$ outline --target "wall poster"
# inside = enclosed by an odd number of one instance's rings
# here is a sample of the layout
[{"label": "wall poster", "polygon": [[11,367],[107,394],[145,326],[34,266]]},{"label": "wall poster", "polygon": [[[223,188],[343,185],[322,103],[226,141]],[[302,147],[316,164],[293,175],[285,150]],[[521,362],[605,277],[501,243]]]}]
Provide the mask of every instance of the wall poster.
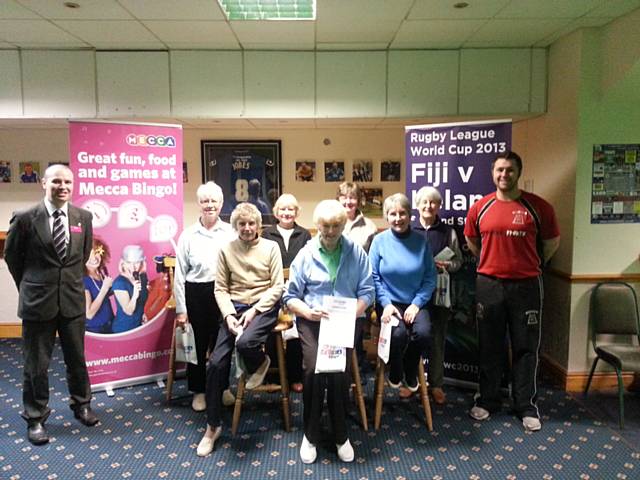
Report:
[{"label": "wall poster", "polygon": [[201,143],[203,182],[214,181],[221,187],[224,193],[224,202],[221,214],[222,220],[229,221],[231,213],[238,203],[247,202],[254,203],[262,215],[262,221],[265,226],[276,222],[272,212],[272,207],[282,192],[281,169],[281,140],[250,140],[246,141],[204,140]]},{"label": "wall poster", "polygon": [[640,144],[601,144],[593,146],[592,192],[591,215],[591,224],[608,223],[640,223]]},{"label": "wall poster", "polygon": [[86,320],[85,355],[93,391],[143,383],[165,378],[168,370],[174,311],[166,306],[171,294],[168,273],[163,266],[165,257],[175,255],[176,242],[182,229],[183,210],[182,153],[182,127],[177,125],[98,121],[71,121],[69,125],[70,145],[70,165],[75,177],[74,204],[91,211],[93,215],[93,246],[91,256],[85,267],[84,287],[90,303]]},{"label": "wall poster", "polygon": [[[485,195],[495,190],[491,173],[491,161],[499,154],[510,150],[512,127],[511,120],[494,120],[490,121],[468,122],[405,127],[406,165],[406,191],[415,209],[415,194],[422,186],[431,186],[438,189],[442,197],[442,203],[439,215],[444,222],[454,227],[460,242],[463,258],[463,264],[460,270],[451,275],[452,316],[448,323],[444,367],[446,377],[458,383],[474,384],[477,380],[478,370],[477,362],[478,352],[475,311],[476,258],[471,254],[464,240],[463,229],[469,207]],[[413,222],[419,222],[417,210],[413,210]]]}]

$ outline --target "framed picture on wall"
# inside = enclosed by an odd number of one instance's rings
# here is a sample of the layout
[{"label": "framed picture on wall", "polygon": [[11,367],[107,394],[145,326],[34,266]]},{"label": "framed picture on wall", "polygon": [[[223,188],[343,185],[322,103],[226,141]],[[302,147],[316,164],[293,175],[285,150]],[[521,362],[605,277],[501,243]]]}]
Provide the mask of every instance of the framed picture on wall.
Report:
[{"label": "framed picture on wall", "polygon": [[324,170],[325,182],[343,182],[345,179],[345,166],[344,161],[324,161]]},{"label": "framed picture on wall", "polygon": [[316,162],[308,160],[304,160],[300,161],[296,161],[296,168],[295,173],[296,181],[303,182],[314,182],[316,175]]},{"label": "framed picture on wall", "polygon": [[20,183],[40,183],[40,162],[19,162],[19,177]]},{"label": "framed picture on wall", "polygon": [[399,161],[384,160],[381,164],[381,176],[380,180],[384,182],[393,182],[400,181],[401,162]]},{"label": "framed picture on wall", "polygon": [[281,140],[201,140],[202,170],[203,182],[214,181],[221,187],[224,193],[224,204],[220,215],[223,220],[228,221],[233,210],[238,203],[247,202],[253,203],[262,214],[263,224],[268,225],[276,222],[272,212],[272,206],[282,192],[281,169]]},{"label": "framed picture on wall", "polygon": [[362,204],[360,208],[364,216],[377,217],[382,217],[383,209],[382,209],[384,197],[383,194],[383,189],[378,187],[372,188],[366,187],[368,188],[361,188],[362,196]]},{"label": "framed picture on wall", "polygon": [[366,182],[373,182],[373,166],[371,160],[355,160],[353,163],[352,172],[352,176],[353,182],[359,183]]},{"label": "framed picture on wall", "polygon": [[11,183],[12,179],[11,163],[7,161],[0,161],[0,183]]}]

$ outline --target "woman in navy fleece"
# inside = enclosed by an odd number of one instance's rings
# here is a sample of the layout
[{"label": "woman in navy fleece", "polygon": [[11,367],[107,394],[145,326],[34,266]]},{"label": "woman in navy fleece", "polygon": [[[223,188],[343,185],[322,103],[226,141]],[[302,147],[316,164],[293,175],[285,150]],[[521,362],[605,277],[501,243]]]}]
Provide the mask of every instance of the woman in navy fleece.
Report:
[{"label": "woman in navy fleece", "polygon": [[429,246],[422,235],[412,230],[410,226],[411,205],[405,194],[397,193],[385,199],[383,206],[384,215],[390,228],[374,237],[369,253],[375,286],[378,315],[383,323],[398,319],[398,325],[393,327],[390,349],[388,383],[394,388],[399,388],[404,380],[405,386],[414,393],[418,387],[418,363],[421,353],[427,349],[430,329],[430,318],[426,307],[436,286],[436,270]]}]

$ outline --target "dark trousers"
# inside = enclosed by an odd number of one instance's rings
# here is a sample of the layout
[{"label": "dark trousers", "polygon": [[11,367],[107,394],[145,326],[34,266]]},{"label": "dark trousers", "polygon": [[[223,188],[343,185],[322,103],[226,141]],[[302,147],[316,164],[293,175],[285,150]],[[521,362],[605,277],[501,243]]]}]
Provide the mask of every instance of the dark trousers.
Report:
[{"label": "dark trousers", "polygon": [[431,337],[427,354],[429,360],[428,365],[428,375],[430,388],[442,388],[444,376],[444,353],[445,349],[447,324],[451,314],[451,310],[449,308],[432,305],[430,308],[431,316]]},{"label": "dark trousers", "polygon": [[[224,319],[220,328],[215,346],[207,364],[206,400],[207,406],[207,424],[214,428],[221,425],[222,401],[222,393],[228,386],[232,354],[235,348],[242,359],[248,374],[252,374],[258,369],[265,359],[265,354],[262,347],[276,323],[279,307],[275,305],[273,309],[256,315],[251,323],[245,329],[240,338],[236,342],[236,336],[230,332]],[[237,318],[251,306],[236,304]]]},{"label": "dark trousers", "polygon": [[537,392],[536,380],[539,361],[538,354],[540,342],[542,310],[542,281],[540,277],[518,280],[507,280],[478,275],[476,283],[477,318],[479,339],[479,379],[480,395],[476,401],[477,405],[491,411],[499,410],[501,404],[500,393],[500,385],[503,373],[505,353],[505,337],[508,332],[512,353],[512,387],[514,407],[518,415],[540,417],[536,406]]},{"label": "dark trousers", "polygon": [[220,322],[220,311],[214,296],[214,282],[200,283],[194,283],[186,282],[185,287],[185,293],[188,318],[193,328],[196,346],[196,350],[198,365],[187,363],[187,370],[188,389],[195,393],[204,393],[206,385],[206,373],[207,353],[216,343]]},{"label": "dark trousers", "polygon": [[85,360],[84,349],[85,319],[83,315],[75,318],[67,318],[60,316],[46,322],[36,322],[24,320],[22,324],[23,351],[24,355],[23,386],[23,399],[24,411],[21,415],[30,423],[37,421],[45,421],[49,415],[50,411],[48,407],[49,393],[48,371],[57,332],[59,336],[66,368],[66,376],[70,397],[71,408],[89,403],[91,399],[91,388]]},{"label": "dark trousers", "polygon": [[[412,324],[407,324],[401,319],[398,326],[392,327],[389,361],[389,379],[394,383],[398,383],[403,379],[403,375],[408,384],[412,386],[417,385],[418,362],[420,357],[423,352],[427,351],[431,326],[430,316],[426,309],[422,307],[419,311]],[[394,303],[394,306],[400,311],[401,317],[408,306],[407,304]],[[382,316],[382,309],[380,309],[379,318]]]},{"label": "dark trousers", "polygon": [[303,360],[303,376],[304,380],[303,401],[304,411],[303,415],[304,433],[308,440],[313,444],[319,443],[321,435],[321,418],[324,405],[325,391],[327,396],[327,402],[336,444],[343,444],[348,438],[346,424],[346,409],[349,401],[348,392],[351,383],[349,374],[351,354],[351,349],[347,349],[347,368],[345,372],[325,373],[315,373],[320,323],[304,319],[298,318],[297,325],[302,346]]}]

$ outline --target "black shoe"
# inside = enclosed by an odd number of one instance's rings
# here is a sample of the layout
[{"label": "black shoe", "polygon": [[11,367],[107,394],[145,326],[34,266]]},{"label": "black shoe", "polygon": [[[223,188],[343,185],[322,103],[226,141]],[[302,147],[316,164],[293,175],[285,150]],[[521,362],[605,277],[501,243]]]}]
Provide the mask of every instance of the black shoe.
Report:
[{"label": "black shoe", "polygon": [[74,416],[83,424],[90,427],[96,425],[99,421],[98,417],[94,413],[89,405],[83,405],[78,407],[73,408],[74,412]]},{"label": "black shoe", "polygon": [[49,437],[46,430],[45,425],[41,422],[37,421],[29,424],[28,429],[28,441],[34,445],[43,445],[49,442]]}]

